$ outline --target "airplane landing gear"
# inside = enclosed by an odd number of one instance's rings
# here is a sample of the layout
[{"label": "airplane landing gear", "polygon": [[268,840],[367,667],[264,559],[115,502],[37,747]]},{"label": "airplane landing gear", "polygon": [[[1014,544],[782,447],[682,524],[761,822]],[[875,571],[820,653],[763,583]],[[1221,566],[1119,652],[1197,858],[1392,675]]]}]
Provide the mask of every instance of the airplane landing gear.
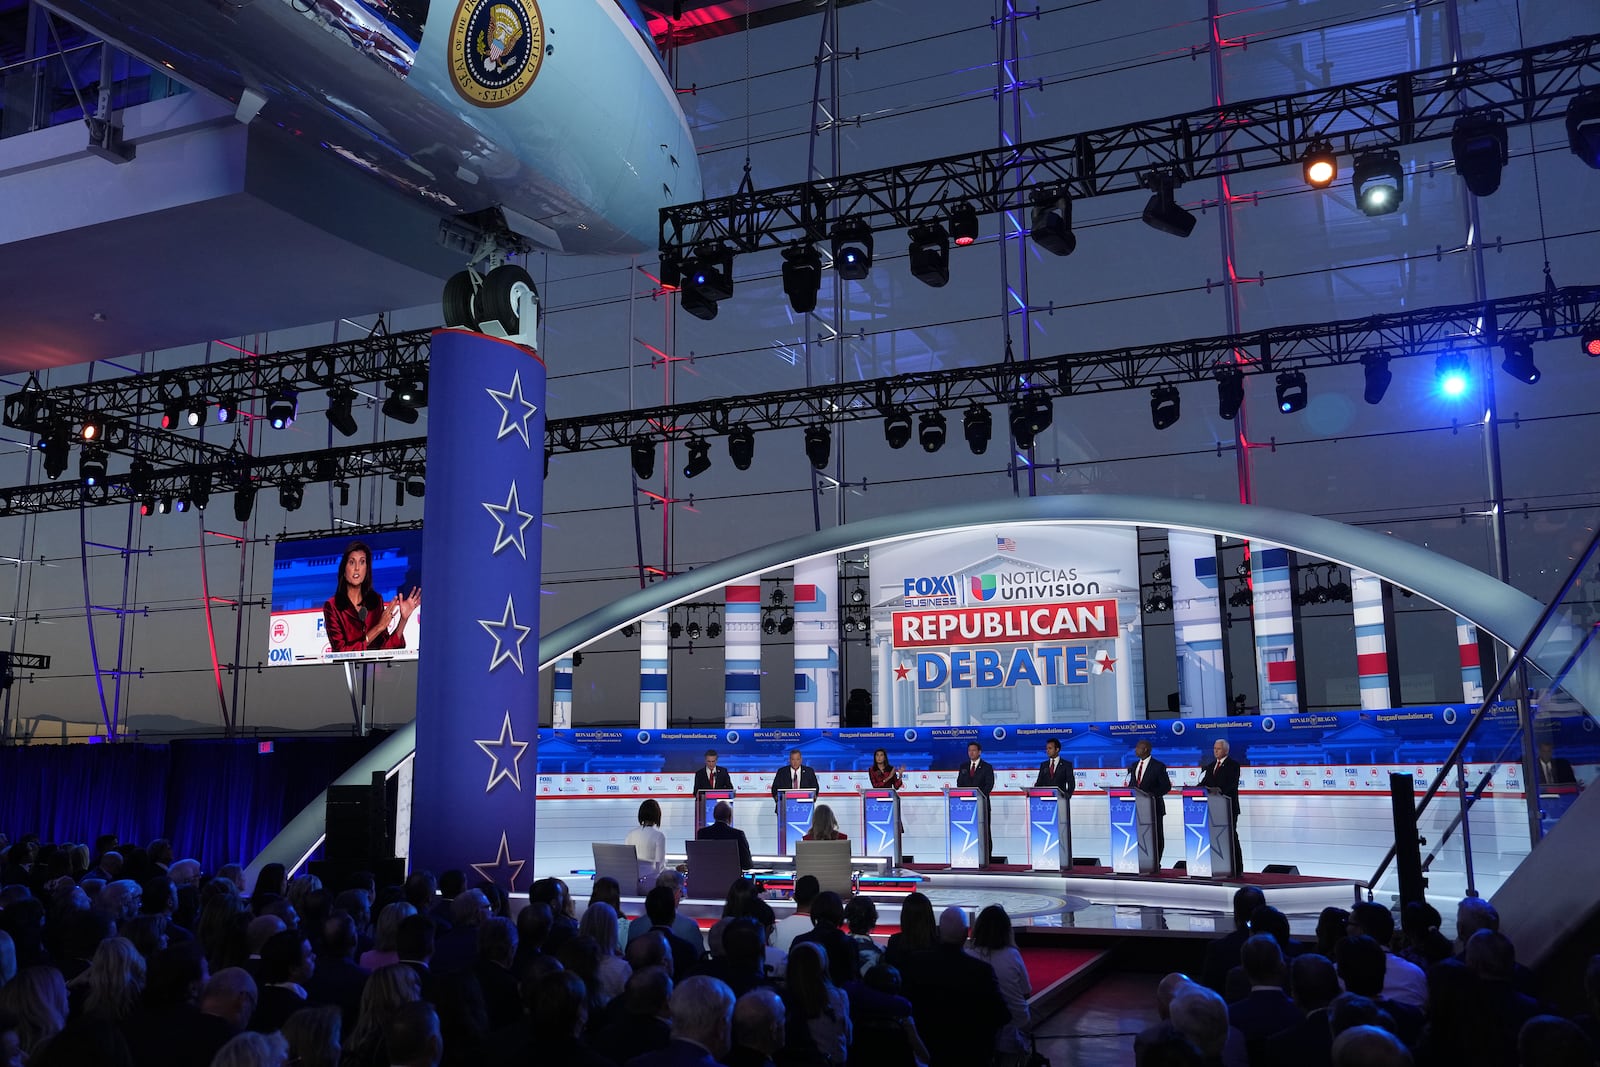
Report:
[{"label": "airplane landing gear", "polygon": [[537,288],[527,271],[515,264],[501,264],[482,276],[472,269],[454,274],[446,283],[442,298],[444,319],[446,327],[471,329],[533,347],[537,330],[538,298]]}]

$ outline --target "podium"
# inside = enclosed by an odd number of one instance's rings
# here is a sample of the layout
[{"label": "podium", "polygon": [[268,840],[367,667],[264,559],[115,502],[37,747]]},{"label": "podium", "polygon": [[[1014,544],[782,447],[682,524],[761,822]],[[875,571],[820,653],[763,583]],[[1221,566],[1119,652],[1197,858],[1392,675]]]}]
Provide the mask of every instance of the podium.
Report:
[{"label": "podium", "polygon": [[1213,877],[1236,878],[1242,873],[1242,855],[1238,854],[1237,821],[1231,799],[1214,786],[1205,790],[1206,795],[1205,802],[1208,814],[1207,823]]},{"label": "podium", "polygon": [[1577,784],[1541,784],[1537,792],[1541,835],[1548,833],[1577,799],[1581,791]]},{"label": "podium", "polygon": [[987,823],[987,814],[984,795],[976,787],[948,787],[943,790],[946,799],[947,819],[947,838],[949,867],[953,869],[979,869],[985,866],[984,846]]},{"label": "podium", "polygon": [[1070,796],[1053,787],[1030,787],[1024,791],[1028,808],[1028,851],[1030,868],[1036,871],[1062,871],[1071,868],[1072,846],[1070,819]]},{"label": "podium", "polygon": [[1181,799],[1186,875],[1191,878],[1211,878],[1216,867],[1218,873],[1227,873],[1226,869],[1218,866],[1219,855],[1215,850],[1210,828],[1211,813],[1206,789],[1186,788],[1181,790]]},{"label": "podium", "polygon": [[810,829],[817,791],[809,789],[778,790],[778,850],[780,854],[794,855],[797,844]]},{"label": "podium", "polygon": [[1107,789],[1110,820],[1110,846],[1113,872],[1121,874],[1158,874],[1155,844],[1156,820],[1155,799],[1147,794],[1128,788]]},{"label": "podium", "polygon": [[731,804],[736,795],[736,791],[729,789],[712,789],[699,791],[696,795],[695,810],[699,815],[700,820],[695,829],[711,824],[714,820],[713,815],[715,805],[719,802],[725,801]]},{"label": "podium", "polygon": [[899,868],[901,861],[901,841],[899,831],[899,804],[897,791],[890,788],[865,787],[860,789],[862,804],[862,829],[863,855],[890,858],[892,868]]}]

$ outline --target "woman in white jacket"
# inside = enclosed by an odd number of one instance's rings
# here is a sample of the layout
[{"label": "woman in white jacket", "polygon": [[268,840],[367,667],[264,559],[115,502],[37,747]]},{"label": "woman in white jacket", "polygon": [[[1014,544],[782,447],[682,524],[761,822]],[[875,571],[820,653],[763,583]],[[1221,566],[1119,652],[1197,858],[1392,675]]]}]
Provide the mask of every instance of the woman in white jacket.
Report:
[{"label": "woman in white jacket", "polygon": [[[640,886],[653,888],[656,877],[665,866],[665,836],[659,828],[662,816],[659,804],[653,798],[641,802],[638,812],[639,825],[628,833],[624,843],[634,846],[637,854]],[[636,892],[643,893],[643,889],[636,887]]]}]

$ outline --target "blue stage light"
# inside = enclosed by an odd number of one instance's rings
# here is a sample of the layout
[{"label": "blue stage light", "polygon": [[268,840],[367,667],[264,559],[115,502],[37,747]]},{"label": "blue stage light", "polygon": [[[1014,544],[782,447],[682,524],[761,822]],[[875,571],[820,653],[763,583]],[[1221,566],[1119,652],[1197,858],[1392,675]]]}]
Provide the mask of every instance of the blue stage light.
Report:
[{"label": "blue stage light", "polygon": [[1467,357],[1459,352],[1442,355],[1436,360],[1436,377],[1440,393],[1447,398],[1456,399],[1466,394],[1469,382],[1469,369]]}]

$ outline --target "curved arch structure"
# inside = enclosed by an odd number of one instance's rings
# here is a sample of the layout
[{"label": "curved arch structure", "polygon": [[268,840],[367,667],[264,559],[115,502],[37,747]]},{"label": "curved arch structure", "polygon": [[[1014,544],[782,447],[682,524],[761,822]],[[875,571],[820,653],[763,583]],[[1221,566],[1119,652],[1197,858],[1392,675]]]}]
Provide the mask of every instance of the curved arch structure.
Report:
[{"label": "curved arch structure", "polygon": [[[1537,623],[1543,606],[1531,597],[1467,565],[1388,536],[1309,515],[1256,506],[1209,501],[1114,495],[1078,495],[971,503],[882,517],[808,533],[733,556],[635,592],[553,631],[540,640],[540,669],[652,612],[698,598],[725,585],[812,558],[920,537],[934,532],[986,528],[996,524],[1072,524],[1155,527],[1229,536],[1279,546],[1371,572],[1462,616],[1507,645],[1517,647]],[[251,865],[252,871],[269,862],[297,865],[315,848],[323,833],[323,800],[321,796],[299,814]],[[367,782],[372,771],[394,769],[415,749],[414,725],[409,724],[390,737],[334,784]],[[1554,677],[1561,667],[1561,650],[1549,651],[1544,638],[1529,654],[1532,661]],[[1569,677],[1567,689],[1587,707],[1600,707],[1577,678]]]}]

